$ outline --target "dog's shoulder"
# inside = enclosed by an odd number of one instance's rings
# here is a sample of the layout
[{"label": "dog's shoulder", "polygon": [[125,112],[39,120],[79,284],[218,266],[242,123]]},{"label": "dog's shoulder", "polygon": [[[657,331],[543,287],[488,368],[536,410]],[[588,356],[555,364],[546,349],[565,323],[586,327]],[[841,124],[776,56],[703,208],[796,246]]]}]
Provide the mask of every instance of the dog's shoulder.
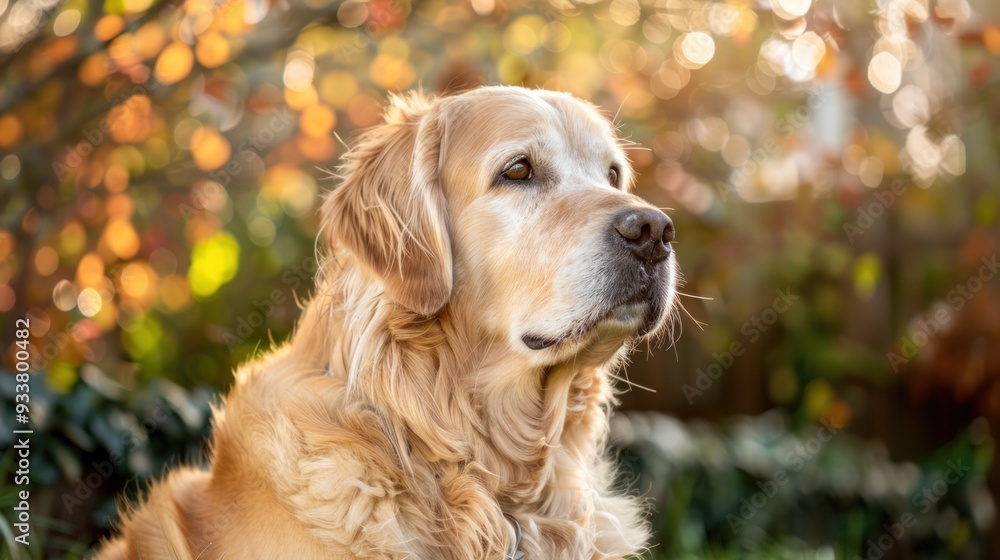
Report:
[{"label": "dog's shoulder", "polygon": [[[246,501],[248,487],[256,488],[254,493],[270,496],[268,508],[259,507],[255,500],[234,506],[250,517],[273,516],[279,510],[299,527],[306,527],[313,538],[336,551],[344,543],[366,542],[370,550],[390,550],[404,554],[403,543],[407,540],[396,519],[396,498],[402,490],[398,456],[379,415],[371,407],[352,402],[344,379],[302,363],[294,352],[283,349],[258,361],[246,364],[238,370],[233,388],[216,411],[213,434],[212,485],[217,494]],[[382,531],[370,530],[381,525]]]}]

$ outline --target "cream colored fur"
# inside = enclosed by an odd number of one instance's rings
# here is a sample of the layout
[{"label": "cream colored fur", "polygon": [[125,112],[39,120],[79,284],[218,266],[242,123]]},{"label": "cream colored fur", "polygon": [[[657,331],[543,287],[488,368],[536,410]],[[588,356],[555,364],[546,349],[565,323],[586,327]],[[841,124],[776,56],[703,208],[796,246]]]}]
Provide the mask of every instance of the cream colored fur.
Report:
[{"label": "cream colored fur", "polygon": [[[607,185],[607,165],[619,163],[627,186],[630,171],[611,125],[590,106],[563,94],[514,88],[486,88],[432,101],[416,95],[394,99],[383,124],[368,132],[345,159],[341,183],[324,206],[322,237],[329,250],[318,275],[316,291],[291,340],[264,358],[239,367],[233,388],[215,412],[210,467],[176,469],[152,485],[143,503],[123,511],[118,535],[105,544],[99,559],[402,559],[459,560],[503,558],[511,537],[503,513],[513,514],[525,531],[521,548],[529,560],[626,558],[643,551],[649,537],[643,502],[613,485],[614,468],[606,449],[608,418],[614,399],[609,377],[636,339],[635,323],[606,321],[548,350],[529,350],[518,339],[526,329],[547,332],[579,323],[600,296],[601,236],[612,213],[627,206],[649,207],[632,195]],[[544,194],[490,186],[498,165],[520,143],[559,180]],[[650,337],[666,327],[669,304]],[[672,258],[668,299],[673,298]]]}]

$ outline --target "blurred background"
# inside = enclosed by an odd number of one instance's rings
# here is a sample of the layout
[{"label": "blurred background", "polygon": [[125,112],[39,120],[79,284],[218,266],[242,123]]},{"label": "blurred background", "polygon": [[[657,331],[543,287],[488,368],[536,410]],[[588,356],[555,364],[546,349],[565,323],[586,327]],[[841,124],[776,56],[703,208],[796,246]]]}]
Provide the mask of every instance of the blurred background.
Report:
[{"label": "blurred background", "polygon": [[994,0],[598,0],[414,2],[406,0],[0,0],[0,338],[4,354],[0,366],[1,510],[13,517],[15,319],[31,321],[32,545],[13,547],[11,523],[0,525],[4,558],[80,558],[114,524],[114,495],[133,495],[167,466],[202,460],[211,402],[231,384],[231,369],[287,338],[312,287],[318,201],[334,185],[326,178],[359,130],[379,122],[380,106],[390,92],[419,88],[440,95],[484,84],[513,84],[567,91],[599,104],[643,150],[631,150],[641,195],[670,211],[678,229],[677,253],[685,276],[683,333],[675,342],[635,354],[611,433],[626,483],[653,502],[654,558],[1000,558],[1000,533],[994,529],[1000,485],[994,434],[1000,425],[1000,75],[1000,6]]}]

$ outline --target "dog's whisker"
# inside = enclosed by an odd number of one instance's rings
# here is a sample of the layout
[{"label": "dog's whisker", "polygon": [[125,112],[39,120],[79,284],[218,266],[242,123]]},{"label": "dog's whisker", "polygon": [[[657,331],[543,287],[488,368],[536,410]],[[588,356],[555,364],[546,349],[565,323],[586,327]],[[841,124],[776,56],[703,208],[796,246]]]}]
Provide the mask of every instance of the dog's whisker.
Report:
[{"label": "dog's whisker", "polygon": [[675,293],[686,297],[703,300],[714,301],[714,298],[705,296],[700,296],[686,293],[675,290]]},{"label": "dog's whisker", "polygon": [[[612,123],[619,123],[619,115],[625,104],[631,95],[631,91],[623,98],[617,110],[616,111],[612,120]],[[616,130],[619,125],[617,124],[615,126]]]},{"label": "dog's whisker", "polygon": [[335,131],[334,134],[335,138],[348,150],[350,150],[351,149],[349,145],[343,139],[338,132]]},{"label": "dog's whisker", "polygon": [[[679,361],[679,355],[676,342],[681,338],[683,331],[683,323],[680,318],[677,308],[674,308],[671,313],[668,319],[669,323],[669,332],[671,339],[670,345],[667,348],[668,351],[673,350],[676,359]],[[675,328],[679,331],[675,337]]]},{"label": "dog's whisker", "polygon": [[619,376],[613,374],[609,374],[609,377],[622,382],[626,384],[631,388],[635,387],[655,394],[657,392],[656,390],[642,385],[628,380]]},{"label": "dog's whisker", "polygon": [[678,304],[680,309],[702,330],[704,330],[704,327],[707,326],[707,323],[704,323],[694,318],[686,308],[680,300],[678,300]]},{"label": "dog's whisker", "polygon": [[672,317],[673,324],[676,326],[678,333],[672,342],[675,358],[679,363],[679,353],[677,343],[683,335],[684,327],[684,323],[678,310],[674,310]]}]

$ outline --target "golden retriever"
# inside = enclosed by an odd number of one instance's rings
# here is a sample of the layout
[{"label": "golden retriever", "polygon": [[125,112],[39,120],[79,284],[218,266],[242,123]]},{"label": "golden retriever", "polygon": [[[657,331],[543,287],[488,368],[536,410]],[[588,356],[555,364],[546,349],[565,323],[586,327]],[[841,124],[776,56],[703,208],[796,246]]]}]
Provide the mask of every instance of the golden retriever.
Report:
[{"label": "golden retriever", "polygon": [[593,107],[566,94],[513,87],[488,87],[430,101],[417,94],[393,98],[382,124],[367,132],[344,158],[340,184],[323,204],[321,236],[329,250],[316,279],[316,292],[288,344],[236,371],[234,387],[215,412],[210,469],[178,468],[151,486],[142,504],[123,509],[119,535],[105,544],[99,559],[487,559],[524,558],[530,560],[626,558],[643,552],[649,536],[643,502],[613,485],[614,465],[606,450],[609,411],[615,400],[610,379],[634,343],[658,336],[671,321],[677,273],[671,246],[674,226],[665,214],[628,192],[633,173],[613,125]]}]

